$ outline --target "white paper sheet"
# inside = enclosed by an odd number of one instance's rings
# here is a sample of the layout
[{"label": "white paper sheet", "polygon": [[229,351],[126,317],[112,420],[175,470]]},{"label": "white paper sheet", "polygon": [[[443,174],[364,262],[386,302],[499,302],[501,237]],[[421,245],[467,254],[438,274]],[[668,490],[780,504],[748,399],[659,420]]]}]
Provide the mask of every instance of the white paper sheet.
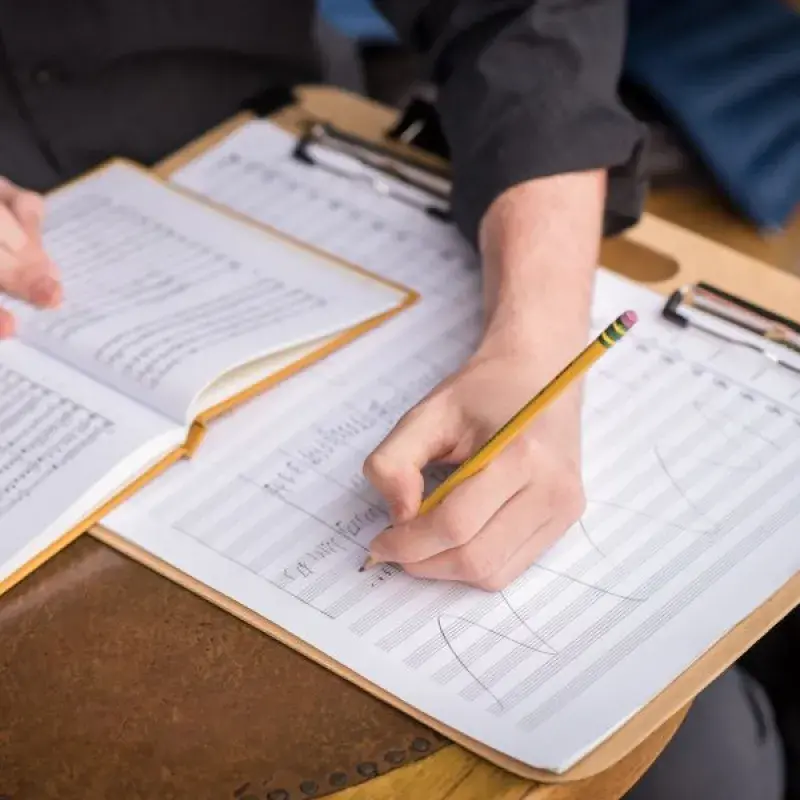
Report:
[{"label": "white paper sheet", "polygon": [[800,383],[761,362],[752,362],[700,335],[668,327],[658,317],[660,299],[603,271],[597,280],[596,330],[626,308],[637,309],[643,322],[595,368],[588,379],[585,412],[585,479],[589,504],[583,520],[505,592],[490,595],[458,585],[414,580],[390,566],[359,574],[368,543],[388,522],[382,502],[360,474],[363,460],[401,414],[466,358],[479,334],[480,307],[477,274],[454,234],[441,222],[289,159],[292,140],[266,123],[254,123],[178,175],[177,180],[299,236],[422,290],[422,305],[235,414],[207,438],[201,459],[180,466],[110,517],[108,526],[169,563],[256,611],[417,708],[502,752],[537,767],[563,771],[616,729],[800,568]]}]

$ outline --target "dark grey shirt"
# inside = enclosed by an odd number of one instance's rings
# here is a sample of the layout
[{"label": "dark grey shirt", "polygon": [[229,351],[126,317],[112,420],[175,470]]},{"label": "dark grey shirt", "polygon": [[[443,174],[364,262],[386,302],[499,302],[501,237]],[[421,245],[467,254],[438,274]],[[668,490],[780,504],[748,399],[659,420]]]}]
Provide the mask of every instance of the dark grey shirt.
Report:
[{"label": "dark grey shirt", "polygon": [[[319,68],[313,45],[314,0],[0,0],[0,174],[42,192],[110,157],[122,155],[150,165],[241,108],[248,99],[274,86],[319,80]],[[481,216],[498,193],[525,179],[580,169],[609,167],[612,177],[607,213],[607,231],[617,231],[637,219],[643,191],[639,171],[642,131],[616,99],[625,31],[625,2],[617,0],[375,0],[406,41],[425,54],[439,89],[439,109],[451,152],[455,181],[455,209],[461,229],[473,242]]]}]

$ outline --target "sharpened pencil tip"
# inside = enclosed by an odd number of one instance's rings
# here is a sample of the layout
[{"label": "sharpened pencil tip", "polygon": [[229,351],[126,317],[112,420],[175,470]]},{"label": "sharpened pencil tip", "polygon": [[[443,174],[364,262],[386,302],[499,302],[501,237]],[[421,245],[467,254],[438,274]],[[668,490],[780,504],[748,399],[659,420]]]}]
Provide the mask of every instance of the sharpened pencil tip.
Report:
[{"label": "sharpened pencil tip", "polygon": [[375,565],[377,563],[375,559],[370,555],[365,561],[359,569],[359,572],[363,572]]}]

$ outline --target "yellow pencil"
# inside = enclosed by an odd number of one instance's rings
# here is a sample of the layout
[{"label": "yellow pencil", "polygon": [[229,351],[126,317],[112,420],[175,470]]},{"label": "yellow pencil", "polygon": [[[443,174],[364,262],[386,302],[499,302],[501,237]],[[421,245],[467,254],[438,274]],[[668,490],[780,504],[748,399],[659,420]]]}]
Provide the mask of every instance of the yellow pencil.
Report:
[{"label": "yellow pencil", "polygon": [[[536,416],[580,377],[637,323],[637,315],[632,311],[627,311],[620,316],[603,331],[549,383],[541,390],[485,444],[476,453],[466,460],[443,482],[422,501],[418,514],[422,515],[435,507],[458,486],[481,471],[493,461],[501,451],[517,438]],[[365,570],[375,563],[370,555],[361,569]]]}]

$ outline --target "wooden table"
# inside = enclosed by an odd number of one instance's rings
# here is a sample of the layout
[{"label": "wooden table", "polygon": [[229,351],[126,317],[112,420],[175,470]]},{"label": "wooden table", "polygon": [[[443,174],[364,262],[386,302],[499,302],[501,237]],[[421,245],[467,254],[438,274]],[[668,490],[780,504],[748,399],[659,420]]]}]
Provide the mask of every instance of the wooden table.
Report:
[{"label": "wooden table", "polygon": [[786,230],[775,234],[761,235],[750,225],[723,205],[720,199],[709,191],[696,188],[687,188],[682,190],[674,189],[652,192],[646,206],[648,211],[658,217],[667,220],[787,272],[800,276],[800,209]]},{"label": "wooden table", "polygon": [[405,767],[364,785],[331,796],[331,800],[406,800],[404,798],[426,800],[618,800],[631,788],[658,756],[680,726],[686,712],[682,711],[666,723],[640,746],[614,767],[594,777],[567,784],[537,784],[522,780],[480,760],[454,745],[419,763]]}]

